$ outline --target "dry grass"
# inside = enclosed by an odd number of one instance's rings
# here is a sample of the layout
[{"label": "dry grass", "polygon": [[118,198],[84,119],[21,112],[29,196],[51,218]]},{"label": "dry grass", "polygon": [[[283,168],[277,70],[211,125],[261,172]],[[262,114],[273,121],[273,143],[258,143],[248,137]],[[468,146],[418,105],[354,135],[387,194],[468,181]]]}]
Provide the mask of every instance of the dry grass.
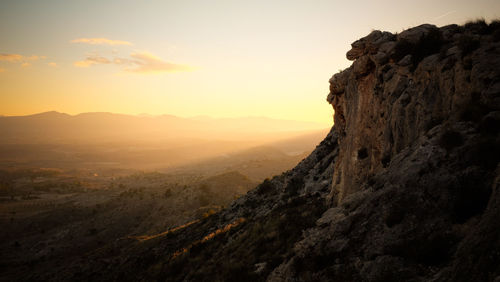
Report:
[{"label": "dry grass", "polygon": [[239,218],[227,225],[222,228],[216,230],[216,231],[212,232],[205,236],[201,239],[194,242],[186,247],[179,250],[173,253],[171,258],[174,259],[180,255],[186,253],[193,247],[206,242],[212,239],[218,235],[225,233],[229,231],[233,228],[245,222],[247,220],[244,218]]},{"label": "dry grass", "polygon": [[153,235],[130,236],[128,236],[128,238],[133,239],[135,239],[141,242],[153,239],[164,236],[168,234],[172,233],[185,228],[191,225],[199,222],[201,220],[195,220],[182,225],[178,226],[161,233]]}]

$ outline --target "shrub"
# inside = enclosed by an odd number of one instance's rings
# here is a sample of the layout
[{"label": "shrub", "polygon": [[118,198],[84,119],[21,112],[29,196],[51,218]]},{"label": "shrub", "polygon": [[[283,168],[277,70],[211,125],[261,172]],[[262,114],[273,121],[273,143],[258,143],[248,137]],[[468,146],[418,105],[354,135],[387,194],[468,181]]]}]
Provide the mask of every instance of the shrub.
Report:
[{"label": "shrub", "polygon": [[299,192],[304,186],[304,182],[302,178],[298,177],[293,177],[288,183],[285,189],[288,193],[289,196],[294,196],[298,194],[298,190]]},{"label": "shrub", "polygon": [[492,34],[492,39],[495,43],[496,42],[500,41],[500,20],[495,20],[491,22],[489,26],[489,29]]},{"label": "shrub", "polygon": [[489,30],[492,34],[492,38],[494,42],[496,42],[500,41],[500,20],[496,19],[498,20],[494,20],[489,24],[488,28]]},{"label": "shrub", "polygon": [[431,29],[426,35],[421,38],[415,47],[412,57],[413,65],[416,67],[420,61],[424,58],[428,56],[439,52],[443,43],[443,39],[440,30],[436,28],[437,29]]},{"label": "shrub", "polygon": [[460,119],[463,121],[469,121],[478,122],[491,110],[488,106],[482,103],[480,97],[480,93],[476,92],[471,93],[469,101],[463,105],[465,106],[460,110]]},{"label": "shrub", "polygon": [[473,149],[468,152],[470,157],[470,163],[476,165],[480,166],[485,169],[490,170],[494,169],[497,167],[500,157],[500,149],[495,139],[491,137],[483,137]]},{"label": "shrub", "polygon": [[88,235],[94,236],[95,235],[99,232],[98,231],[96,228],[92,228],[88,229]]},{"label": "shrub", "polygon": [[468,21],[464,26],[466,30],[467,31],[471,31],[472,33],[481,34],[485,34],[489,33],[490,29],[484,18],[480,18],[482,19],[477,19],[472,21]]},{"label": "shrub", "polygon": [[467,58],[465,58],[462,63],[463,65],[464,70],[471,70],[473,66],[473,63],[471,58],[469,57]]},{"label": "shrub", "polygon": [[478,129],[481,134],[486,135],[494,136],[500,133],[500,119],[496,118],[493,116],[486,116],[486,117],[482,119],[478,126]]},{"label": "shrub", "polygon": [[406,40],[398,40],[394,48],[394,52],[392,56],[392,59],[397,62],[398,61],[399,61],[408,54],[411,54],[413,51],[414,47],[411,43]]},{"label": "shrub", "polygon": [[460,223],[466,222],[470,218],[483,212],[487,205],[491,195],[491,183],[486,182],[483,176],[483,172],[479,170],[472,170],[459,175],[457,185],[453,185],[453,194],[454,214],[453,221]]},{"label": "shrub", "polygon": [[210,204],[211,202],[209,198],[205,195],[199,195],[198,198],[198,202],[199,206],[206,206]]},{"label": "shrub", "polygon": [[421,37],[419,41],[415,44],[410,43],[406,40],[399,40],[396,44],[392,58],[393,60],[398,61],[405,57],[408,54],[412,56],[412,65],[411,69],[414,70],[423,59],[428,56],[437,53],[439,53],[444,42],[442,35],[439,29],[435,28],[436,29],[430,29],[428,33]]},{"label": "shrub", "polygon": [[462,58],[472,52],[478,48],[479,48],[480,44],[479,40],[469,35],[462,35],[459,40],[458,42],[458,46],[462,54]]},{"label": "shrub", "polygon": [[493,31],[492,39],[495,43],[496,42],[500,41],[500,29],[496,30],[494,33]]},{"label": "shrub", "polygon": [[462,135],[458,132],[451,130],[446,130],[442,135],[439,141],[440,146],[448,151],[463,144],[464,142]]},{"label": "shrub", "polygon": [[172,190],[169,188],[164,192],[164,197],[167,198],[171,197],[173,194]]},{"label": "shrub", "polygon": [[274,190],[274,186],[271,181],[270,179],[266,178],[257,188],[256,192],[260,195],[266,194]]}]

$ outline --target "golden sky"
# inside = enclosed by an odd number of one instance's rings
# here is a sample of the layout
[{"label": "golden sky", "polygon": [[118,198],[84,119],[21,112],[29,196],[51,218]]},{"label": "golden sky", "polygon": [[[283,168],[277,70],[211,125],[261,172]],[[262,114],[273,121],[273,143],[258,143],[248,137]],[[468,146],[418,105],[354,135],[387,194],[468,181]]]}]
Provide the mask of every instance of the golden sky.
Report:
[{"label": "golden sky", "polygon": [[33,1],[1,0],[0,8],[0,115],[22,115],[54,110],[71,114],[101,111],[131,114],[169,114],[185,117],[204,115],[219,117],[261,116],[332,124],[332,110],[325,100],[328,90],[328,78],[351,63],[344,58],[350,43],[376,29],[398,32],[406,28],[424,23],[432,23],[439,26],[451,23],[460,23],[482,17],[489,20],[500,17],[500,0],[456,1],[360,1],[258,1],[192,1],[188,0],[170,1]]}]

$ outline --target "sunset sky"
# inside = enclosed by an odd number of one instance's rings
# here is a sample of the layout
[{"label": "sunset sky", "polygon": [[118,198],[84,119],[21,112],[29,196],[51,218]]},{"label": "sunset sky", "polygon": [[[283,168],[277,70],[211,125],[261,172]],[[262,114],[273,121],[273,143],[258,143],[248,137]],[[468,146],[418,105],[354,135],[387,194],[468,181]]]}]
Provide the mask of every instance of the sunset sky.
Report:
[{"label": "sunset sky", "polygon": [[0,115],[22,115],[54,110],[71,114],[100,111],[131,114],[170,114],[185,117],[204,115],[217,117],[263,116],[286,119],[332,123],[332,110],[325,100],[328,90],[328,78],[351,63],[344,58],[350,43],[376,29],[399,32],[406,28],[424,23],[432,23],[439,26],[451,23],[459,23],[483,17],[487,20],[500,18],[500,0],[452,1],[440,1],[245,1],[40,1],[1,0],[0,8]]}]

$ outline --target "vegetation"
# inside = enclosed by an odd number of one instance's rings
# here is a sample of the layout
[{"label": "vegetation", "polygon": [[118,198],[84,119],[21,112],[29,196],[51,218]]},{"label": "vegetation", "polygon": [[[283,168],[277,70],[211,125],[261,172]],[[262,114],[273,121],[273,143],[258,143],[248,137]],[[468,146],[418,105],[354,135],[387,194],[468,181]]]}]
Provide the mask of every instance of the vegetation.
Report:
[{"label": "vegetation", "polygon": [[463,144],[464,142],[462,135],[458,132],[453,130],[446,130],[442,135],[440,139],[440,146],[448,151]]},{"label": "vegetation", "polygon": [[407,55],[411,55],[411,69],[415,69],[422,60],[424,58],[430,55],[440,52],[441,48],[444,43],[440,30],[436,28],[431,30],[426,34],[421,37],[417,43],[412,43],[407,40],[401,39],[397,41],[392,59],[395,61],[399,61]]},{"label": "vegetation", "polygon": [[274,191],[275,187],[274,186],[269,178],[266,178],[256,189],[257,193],[261,195],[263,195]]},{"label": "vegetation", "polygon": [[[291,202],[273,211],[268,217],[259,219],[243,221],[226,232],[220,232],[214,236],[207,235],[212,239],[193,244],[180,254],[176,256],[166,264],[162,272],[174,281],[189,280],[195,281],[199,280],[208,281],[261,281],[265,279],[272,269],[282,263],[284,259],[291,255],[293,251],[293,245],[301,238],[303,230],[315,225],[316,221],[326,208],[322,199],[309,196],[307,198],[301,197],[290,198]],[[191,273],[191,276],[183,276],[187,273]]]},{"label": "vegetation", "polygon": [[[46,264],[58,265],[57,261],[63,258],[67,260],[106,250],[118,251],[111,246],[117,242],[146,242],[175,235],[181,229],[186,228],[202,220],[211,220],[222,207],[229,204],[232,200],[254,187],[255,183],[242,174],[236,171],[204,177],[188,174],[169,174],[153,172],[135,172],[131,174],[118,176],[75,170],[68,170],[55,172],[32,169],[21,169],[17,170],[0,170],[1,223],[7,227],[0,234],[0,247],[13,255],[1,261],[12,259],[27,264],[42,261]],[[199,245],[214,241],[231,230],[201,235]],[[197,245],[193,249],[201,247]]]},{"label": "vegetation", "polygon": [[484,18],[479,18],[481,19],[478,19],[466,22],[464,25],[465,30],[475,34],[487,34],[491,32],[490,27],[486,22]]},{"label": "vegetation", "polygon": [[458,46],[461,52],[462,56],[463,57],[464,57],[472,52],[478,48],[479,48],[480,44],[479,39],[471,35],[470,35],[465,34],[460,37],[458,44]]}]

